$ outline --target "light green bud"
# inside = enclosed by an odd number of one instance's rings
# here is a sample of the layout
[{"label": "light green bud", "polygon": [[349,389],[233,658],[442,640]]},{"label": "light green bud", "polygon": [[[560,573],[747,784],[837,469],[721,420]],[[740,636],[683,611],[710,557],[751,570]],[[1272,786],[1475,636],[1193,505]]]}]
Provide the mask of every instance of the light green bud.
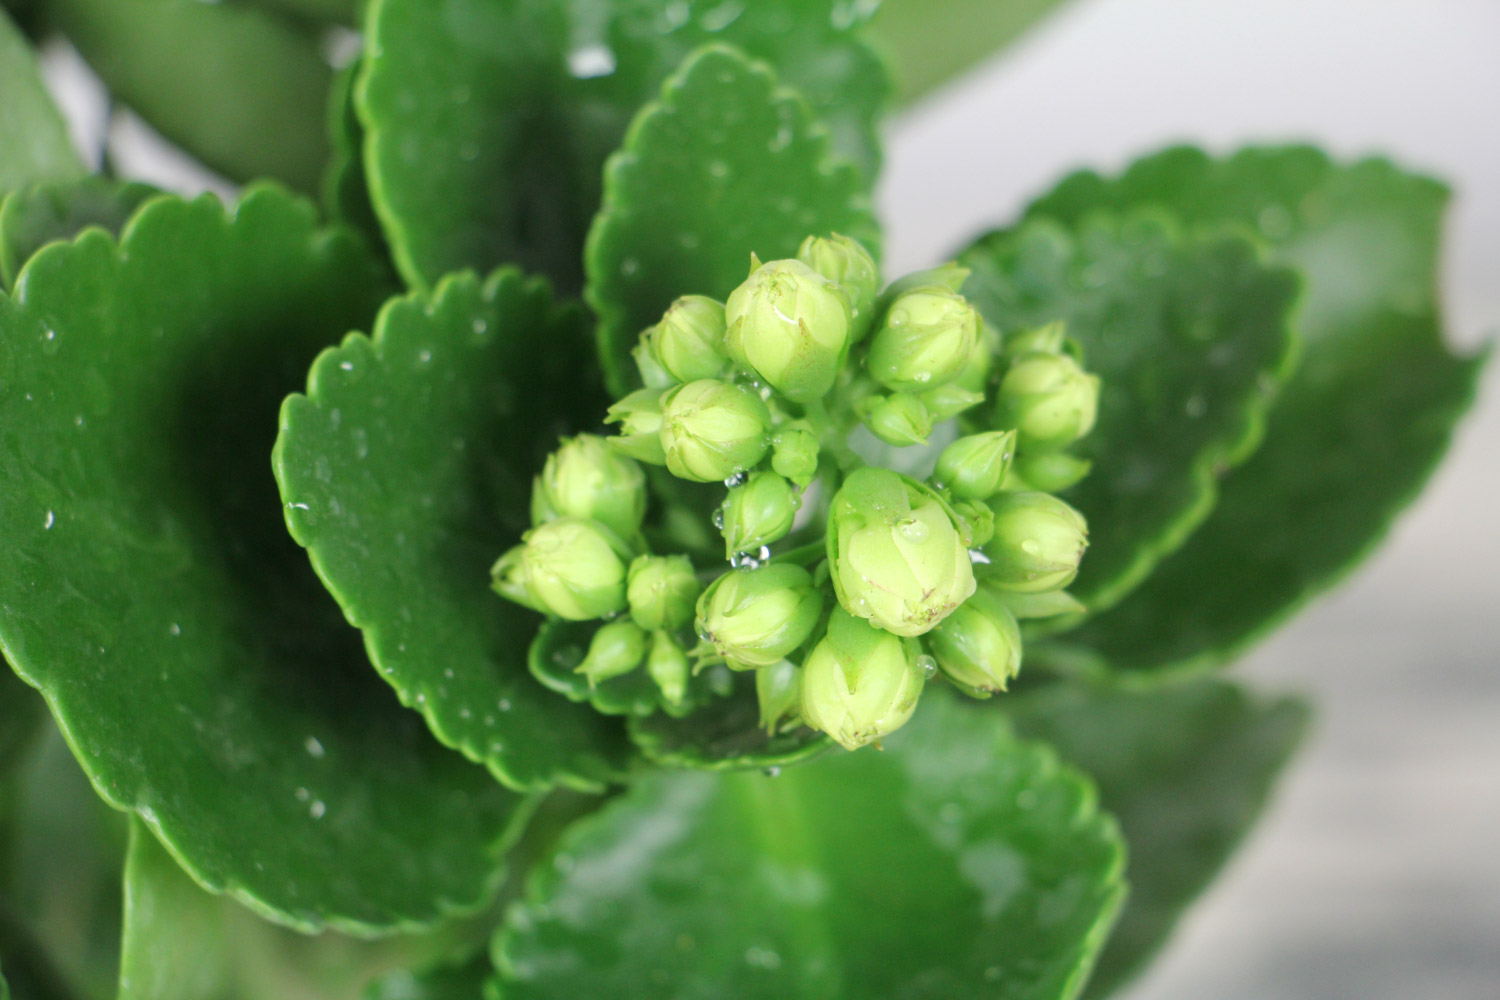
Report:
[{"label": "light green bud", "polygon": [[937,461],[934,479],[940,482],[958,498],[977,501],[986,499],[999,491],[1015,451],[1015,431],[991,431],[958,438],[943,451]]},{"label": "light green bud", "polygon": [[892,389],[918,391],[954,380],[968,364],[978,342],[979,320],[977,311],[961,295],[939,287],[925,287],[906,292],[892,302],[872,339],[865,367],[877,381]]},{"label": "light green bud", "polygon": [[974,349],[964,367],[952,384],[971,392],[983,395],[987,392],[990,373],[1000,349],[1000,336],[997,330],[981,317],[978,336]]},{"label": "light green bud", "polygon": [[823,598],[806,569],[790,564],[773,564],[750,570],[734,570],[724,574],[711,584],[698,601],[696,626],[699,633],[731,667],[742,669],[769,666],[787,657],[805,642],[815,627],[822,612]]},{"label": "light green bud", "polygon": [[987,696],[993,692],[1006,690],[1009,682],[1018,674],[1021,664],[1022,642],[1019,626],[1013,614],[986,589],[982,588],[928,635],[926,642],[943,673],[957,685],[971,693]]},{"label": "light green bud", "polygon": [[659,391],[673,385],[676,381],[662,364],[656,353],[652,337],[655,327],[650,327],[641,332],[636,346],[632,349],[631,354],[645,388]]},{"label": "light green bud", "polygon": [[961,539],[966,547],[971,550],[982,546],[992,537],[994,528],[994,512],[988,505],[982,502],[966,502],[960,501],[953,504],[953,509],[958,518]]},{"label": "light green bud", "polygon": [[868,331],[873,321],[880,283],[879,269],[871,254],[858,242],[846,236],[835,234],[830,237],[808,237],[799,248],[798,259],[820,274],[838,284],[848,298],[851,310],[851,343],[859,341]]},{"label": "light green bud", "polygon": [[897,447],[925,444],[932,429],[932,420],[921,400],[917,396],[907,393],[896,393],[889,396],[872,395],[856,402],[855,409],[862,423],[880,440]]},{"label": "light green bud", "polygon": [[660,436],[662,421],[661,399],[665,391],[655,388],[645,388],[631,393],[609,407],[605,419],[606,423],[620,424],[620,435],[607,439],[610,445],[622,453],[643,462],[658,465],[665,464],[665,455]]},{"label": "light green bud", "polygon": [[780,260],[757,266],[748,279],[730,294],[725,308],[728,326],[726,345],[731,357],[794,402],[807,402],[821,397],[830,391],[846,356],[850,340],[850,303],[842,288],[798,260]]},{"label": "light green bud", "polygon": [[827,633],[804,662],[802,682],[802,717],[807,724],[830,735],[846,749],[854,750],[885,737],[905,724],[913,713],[926,678],[918,663],[916,642],[890,634],[836,609],[830,619]]},{"label": "light green bud", "polygon": [[552,615],[569,620],[586,620],[608,616],[626,608],[626,562],[630,557],[629,549],[607,527],[595,521],[565,516],[535,527],[524,536],[520,560],[526,586],[539,608]]},{"label": "light green bud", "polygon": [[661,443],[668,469],[679,478],[701,482],[724,480],[758,464],[769,448],[768,433],[772,417],[764,401],[755,393],[737,385],[712,379],[694,381],[668,391],[662,401]]},{"label": "light green bud", "polygon": [[1033,593],[1062,589],[1074,579],[1087,544],[1087,525],[1083,516],[1062,500],[1042,492],[1005,492],[989,502],[995,513],[994,535],[982,550],[991,562],[985,573],[986,582],[1002,589]]},{"label": "light green bud", "polygon": [[930,630],[974,593],[975,583],[970,556],[951,511],[931,489],[889,470],[866,466],[851,473],[832,500],[827,531],[830,571],[839,601],[846,611],[896,635],[917,636]]},{"label": "light green bud", "polygon": [[[1030,619],[1049,618],[1067,614],[1079,614],[1087,610],[1084,604],[1065,591],[1055,591],[1033,594],[1010,591],[997,591],[996,595],[1017,619]],[[981,586],[981,590],[989,589]]]},{"label": "light green bud", "polygon": [[788,480],[772,472],[753,473],[746,482],[729,490],[721,511],[723,523],[721,531],[725,541],[726,559],[740,552],[751,552],[780,540],[790,532],[801,501],[799,493]]},{"label": "light green bud", "polygon": [[983,393],[966,389],[956,380],[918,394],[918,398],[923,404],[933,424],[949,419],[983,402],[985,398]]},{"label": "light green bud", "polygon": [[650,646],[646,659],[648,673],[659,688],[667,705],[673,707],[681,706],[685,700],[691,669],[686,653],[673,637],[666,631],[657,631],[652,634]]},{"label": "light green bud", "polygon": [[1006,489],[1028,489],[1051,493],[1059,492],[1076,484],[1086,477],[1091,468],[1091,462],[1063,451],[1021,452],[1011,467],[1005,483]]},{"label": "light green bud", "polygon": [[587,653],[575,672],[587,677],[591,687],[634,670],[645,657],[648,638],[646,632],[628,619],[606,624],[597,630],[591,640]]},{"label": "light green bud", "polygon": [[807,427],[794,424],[783,428],[776,433],[772,440],[772,470],[802,487],[808,486],[817,474],[820,447],[816,436]]},{"label": "light green bud", "polygon": [[771,735],[800,721],[801,683],[801,669],[787,659],[755,671],[756,690],[760,717],[760,726]]},{"label": "light green bud", "polygon": [[515,603],[532,610],[545,613],[546,609],[539,604],[527,583],[524,559],[525,543],[514,546],[500,557],[491,568],[492,589],[501,596]]},{"label": "light green bud", "polygon": [[591,518],[605,525],[622,537],[630,537],[638,531],[644,518],[647,496],[644,472],[635,461],[608,446],[604,438],[588,433],[564,441],[547,459],[542,472],[534,481],[531,509],[533,524],[563,516]]},{"label": "light green bud", "polygon": [[1016,428],[1021,450],[1049,450],[1063,447],[1081,438],[1093,428],[1096,419],[1100,384],[1098,376],[1085,373],[1073,358],[1064,354],[1032,353],[1019,358],[1002,379],[997,396],[996,425]]},{"label": "light green bud", "polygon": [[1065,353],[1066,339],[1064,322],[1056,321],[1033,329],[1016,331],[1003,338],[1003,351],[1008,358],[1015,359],[1032,353],[1053,354]]},{"label": "light green bud", "polygon": [[700,589],[694,569],[688,557],[643,555],[635,559],[629,566],[627,577],[627,598],[631,616],[635,622],[648,631],[683,628],[692,620],[695,605]]},{"label": "light green bud", "polygon": [[659,323],[649,333],[655,357],[675,381],[686,382],[720,377],[729,364],[724,344],[726,329],[724,305],[714,299],[700,295],[687,295],[679,298],[670,306]]}]

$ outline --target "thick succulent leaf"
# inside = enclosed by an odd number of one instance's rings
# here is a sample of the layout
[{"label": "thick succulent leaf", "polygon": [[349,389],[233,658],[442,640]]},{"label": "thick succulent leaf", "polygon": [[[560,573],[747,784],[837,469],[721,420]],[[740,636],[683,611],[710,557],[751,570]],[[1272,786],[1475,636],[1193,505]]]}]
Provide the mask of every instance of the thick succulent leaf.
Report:
[{"label": "thick succulent leaf", "polygon": [[1101,805],[1117,818],[1129,849],[1127,875],[1132,889],[1126,906],[1088,984],[1087,997],[1104,997],[1137,972],[1160,947],[1185,908],[1205,888],[1255,822],[1279,774],[1299,742],[1310,716],[1305,705],[1293,699],[1260,700],[1227,683],[1204,682],[1133,691],[1117,687],[1057,686],[1003,702],[1019,734],[1050,743],[1063,759],[1090,774],[1098,786]]},{"label": "thick succulent leaf", "polygon": [[494,949],[504,1000],[588,997],[852,1000],[951,1000],[1073,997],[1123,897],[1123,853],[1113,821],[1096,810],[1093,788],[1041,747],[1015,741],[999,716],[939,697],[926,698],[912,723],[889,741],[889,750],[834,754],[774,777],[753,772],[657,774],[573,829],[550,864],[537,869],[525,903],[513,908]]},{"label": "thick succulent leaf", "polygon": [[372,245],[385,249],[385,239],[372,204],[362,153],[364,130],[358,119],[354,96],[359,67],[357,62],[346,67],[336,76],[330,96],[327,127],[331,149],[330,158],[322,176],[321,197],[326,211],[333,220],[355,227],[368,238]]},{"label": "thick succulent leaf", "polygon": [[516,788],[539,788],[555,782],[595,787],[617,775],[629,748],[620,724],[543,688],[527,672],[527,649],[540,619],[490,590],[490,566],[529,526],[530,481],[562,433],[595,424],[604,410],[600,390],[580,377],[590,350],[582,310],[557,306],[545,284],[505,269],[483,283],[470,273],[447,280],[434,293],[395,300],[381,312],[372,339],[358,334],[317,358],[306,393],[286,400],[274,460],[290,527],[351,622],[362,630],[369,656],[405,703],[420,709],[436,735]]},{"label": "thick succulent leaf", "polygon": [[23,264],[45,244],[58,240],[70,240],[88,226],[96,226],[117,234],[130,216],[146,199],[159,192],[150,185],[119,181],[95,175],[68,181],[33,186],[12,193],[0,201],[0,280],[7,289],[12,288]]},{"label": "thick succulent leaf", "polygon": [[1342,576],[1380,540],[1396,515],[1415,496],[1448,445],[1454,426],[1472,401],[1483,359],[1455,357],[1444,345],[1437,301],[1436,267],[1445,188],[1376,159],[1341,166],[1309,148],[1249,149],[1223,161],[1180,148],[1143,160],[1116,181],[1089,174],[1074,176],[1032,208],[1035,214],[1077,220],[1096,210],[1146,203],[1166,206],[1194,226],[1253,228],[1268,247],[1271,259],[1302,270],[1307,292],[1296,322],[1303,344],[1298,368],[1277,400],[1259,453],[1223,480],[1219,505],[1195,536],[1128,600],[1070,637],[1100,653],[1109,667],[1141,671],[1220,664]]},{"label": "thick succulent leaf", "polygon": [[734,770],[754,768],[778,768],[811,759],[834,745],[827,735],[803,726],[770,736],[760,724],[760,712],[752,671],[733,674],[733,688],[728,697],[716,698],[681,719],[662,714],[630,719],[629,735],[649,760],[664,766],[705,770]]},{"label": "thick succulent leaf", "polygon": [[1005,333],[1060,319],[1084,349],[1087,367],[1103,379],[1097,427],[1073,450],[1094,463],[1089,477],[1064,495],[1088,517],[1091,545],[1072,593],[1093,611],[1109,606],[1141,581],[1164,555],[1176,548],[1207,515],[1215,500],[1215,478],[1254,447],[1274,388],[1288,366],[1292,342],[1287,320],[1298,288],[1292,273],[1262,265],[1249,241],[1233,235],[1200,239],[1184,236],[1155,215],[1095,219],[1069,230],[1045,219],[985,237],[959,258],[974,271],[963,288],[990,321]]},{"label": "thick succulent leaf", "polygon": [[492,966],[487,954],[482,951],[466,961],[438,965],[419,972],[401,971],[390,973],[373,982],[362,994],[364,1000],[479,1000],[484,994],[485,984],[492,974]]},{"label": "thick succulent leaf", "polygon": [[0,562],[0,644],[23,679],[42,690],[79,761],[106,801],[139,814],[199,882],[296,926],[372,929],[430,921],[455,908],[479,905],[495,880],[499,850],[521,802],[471,765],[437,745],[381,684],[285,528],[269,463],[277,405],[320,347],[351,326],[367,322],[382,293],[376,268],[358,240],[316,227],[312,207],[273,189],[259,189],[227,214],[214,198],[153,200],[131,221],[118,245],[99,229],[39,252],[22,271],[15,300],[0,298],[0,419],[8,444],[0,459]]},{"label": "thick succulent leaf", "polygon": [[30,44],[4,10],[0,10],[0,99],[0,194],[36,182],[64,180],[84,174],[84,169],[72,145],[66,125],[42,82],[38,60]]},{"label": "thick succulent leaf", "polygon": [[376,0],[369,13],[367,50],[358,107],[368,131],[367,158],[376,205],[404,278],[422,286],[455,269],[513,263],[550,275],[566,290],[578,286],[584,237],[600,200],[600,171],[640,107],[654,98],[664,80],[695,47],[718,39],[775,65],[785,81],[800,88],[828,124],[837,151],[873,173],[879,159],[875,123],[888,90],[880,63],[860,39],[866,8],[836,0],[686,0],[666,5],[655,0],[457,0],[441,5],[422,0]]},{"label": "thick succulent leaf", "polygon": [[656,321],[674,298],[690,292],[724,298],[747,276],[752,252],[765,259],[793,256],[806,235],[843,232],[878,250],[878,230],[858,171],[831,158],[826,134],[800,95],[778,87],[771,68],[717,45],[697,53],[666,83],[660,100],[640,111],[621,150],[606,166],[604,202],[588,237],[586,297],[599,316],[599,348],[609,386],[618,395],[630,387],[633,374],[627,359],[641,329]]},{"label": "thick succulent leaf", "polygon": [[329,148],[324,123],[332,69],[321,55],[315,35],[269,13],[240,3],[205,3],[198,0],[49,0],[48,13],[118,98],[138,112],[159,131],[216,170],[236,180],[273,176],[303,191],[315,192]]}]

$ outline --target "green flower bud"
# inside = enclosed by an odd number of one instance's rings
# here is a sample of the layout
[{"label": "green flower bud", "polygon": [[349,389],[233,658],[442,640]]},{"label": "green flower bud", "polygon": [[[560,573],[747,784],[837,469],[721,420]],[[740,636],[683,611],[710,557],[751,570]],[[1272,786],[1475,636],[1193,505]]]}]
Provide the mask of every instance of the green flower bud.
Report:
[{"label": "green flower bud", "polygon": [[961,539],[966,547],[971,550],[983,546],[992,537],[994,528],[994,511],[984,502],[966,502],[960,501],[953,504],[953,509],[958,518]]},{"label": "green flower bud", "polygon": [[1020,453],[1012,465],[1005,483],[1006,489],[1035,490],[1051,493],[1059,492],[1076,484],[1086,477],[1091,467],[1092,462],[1061,451],[1034,451]]},{"label": "green flower bud", "polygon": [[631,354],[645,388],[659,391],[673,385],[676,381],[663,365],[656,353],[652,335],[655,328],[651,327],[641,332],[636,346],[632,349]]},{"label": "green flower bud", "polygon": [[627,598],[631,616],[635,622],[648,631],[683,628],[692,620],[695,605],[700,589],[691,561],[685,556],[661,556],[643,555],[635,559],[629,566],[627,577]]},{"label": "green flower bud", "polygon": [[1005,691],[1010,680],[1018,674],[1021,662],[1022,642],[1018,623],[1008,608],[985,589],[981,589],[927,636],[927,644],[943,673],[957,685],[969,692],[986,696],[997,691]]},{"label": "green flower bud", "polygon": [[661,443],[668,469],[680,478],[701,482],[724,480],[759,463],[769,449],[768,432],[771,422],[770,411],[758,395],[737,385],[711,379],[695,381],[668,391],[662,400]]},{"label": "green flower bud", "polygon": [[524,543],[513,547],[501,556],[491,568],[492,589],[501,596],[513,602],[535,611],[544,613],[546,609],[539,604],[528,585],[523,557],[526,547]]},{"label": "green flower bud", "polygon": [[867,333],[873,321],[880,283],[879,268],[871,255],[859,242],[835,233],[832,237],[808,237],[799,248],[798,259],[818,273],[836,283],[844,292],[850,304],[852,320],[850,342],[857,342]]},{"label": "green flower bud", "polygon": [[571,620],[585,620],[608,616],[625,608],[626,561],[631,557],[628,548],[604,525],[588,519],[565,517],[536,526],[524,536],[520,560],[526,586],[539,608],[549,614]]},{"label": "green flower bud", "polygon": [[997,330],[981,317],[978,337],[973,350],[963,369],[955,379],[953,384],[967,391],[982,395],[987,391],[990,372],[1000,349],[1000,336]]},{"label": "green flower bud", "polygon": [[605,422],[620,424],[620,435],[607,439],[612,447],[624,454],[641,461],[657,465],[665,464],[665,455],[660,436],[662,421],[661,399],[664,393],[661,389],[645,388],[631,393],[608,408]]},{"label": "green flower bud", "polygon": [[574,671],[587,677],[591,687],[634,670],[645,657],[648,637],[645,631],[631,621],[622,620],[606,624],[597,630],[591,640],[587,655]]},{"label": "green flower bud", "polygon": [[714,299],[700,295],[686,295],[676,300],[649,334],[655,357],[675,381],[686,382],[720,377],[729,363],[724,344],[726,330],[725,307]]},{"label": "green flower bud", "polygon": [[847,749],[854,750],[887,736],[910,720],[926,677],[918,662],[916,642],[886,633],[836,608],[829,622],[828,632],[807,657],[802,671],[802,717],[807,724],[828,734]]},{"label": "green flower bud", "polygon": [[949,419],[985,401],[985,394],[964,388],[959,381],[954,381],[918,394],[918,398],[923,404],[933,424]]},{"label": "green flower bud", "polygon": [[867,428],[880,440],[897,447],[924,444],[932,429],[932,420],[921,400],[916,396],[906,393],[896,393],[889,396],[868,396],[858,401],[855,406],[856,413]]},{"label": "green flower bud", "polygon": [[992,431],[958,438],[942,452],[937,462],[934,479],[940,482],[958,498],[977,501],[986,499],[999,491],[1015,451],[1015,431]]},{"label": "green flower bud", "polygon": [[801,501],[799,493],[788,480],[772,472],[756,472],[742,485],[731,488],[721,509],[722,523],[721,531],[725,540],[726,559],[740,552],[752,552],[781,539],[790,532]]},{"label": "green flower bud", "polygon": [[755,671],[756,690],[760,716],[760,726],[771,735],[800,721],[801,683],[801,670],[787,659]]},{"label": "green flower bud", "polygon": [[950,510],[931,489],[888,470],[866,466],[850,474],[832,501],[827,532],[830,571],[839,601],[846,611],[896,635],[913,636],[927,632],[974,593],[975,582],[969,553]]},{"label": "green flower bud", "polygon": [[534,482],[531,513],[534,524],[564,516],[593,519],[605,525],[622,537],[632,536],[639,530],[645,514],[647,496],[644,472],[636,462],[608,446],[605,439],[594,435],[585,434],[566,440],[547,458],[543,471]]},{"label": "green flower bud", "polygon": [[845,358],[850,340],[850,303],[840,286],[797,260],[781,260],[757,266],[748,279],[730,294],[725,308],[728,325],[726,344],[730,356],[794,402],[807,402],[824,396],[832,387]]},{"label": "green flower bud", "polygon": [[937,286],[907,291],[892,302],[872,340],[865,367],[876,380],[892,389],[921,390],[954,380],[966,368],[978,342],[979,320],[977,311],[960,295]]},{"label": "green flower bud", "polygon": [[994,535],[982,550],[992,563],[985,572],[986,582],[1002,589],[1033,593],[1062,589],[1074,580],[1087,543],[1087,526],[1084,517],[1076,510],[1056,497],[1040,492],[1006,492],[994,498],[990,504],[995,513]]},{"label": "green flower bud", "polygon": [[680,707],[684,702],[691,673],[691,668],[686,652],[667,631],[657,631],[652,634],[650,647],[646,660],[648,673],[659,688],[667,705],[671,707]]},{"label": "green flower bud", "polygon": [[1012,332],[1003,339],[1003,350],[1007,358],[1016,359],[1032,353],[1053,354],[1066,354],[1065,324],[1059,320],[1033,329]]},{"label": "green flower bud", "polygon": [[1022,357],[1014,363],[1001,382],[998,393],[996,424],[1017,429],[1021,449],[1049,450],[1063,447],[1081,438],[1091,430],[1096,420],[1100,381],[1097,376],[1085,373],[1069,355],[1033,353]]},{"label": "green flower bud", "polygon": [[819,455],[819,445],[816,437],[807,427],[794,424],[779,430],[772,439],[772,470],[802,487],[808,486],[817,474]]},{"label": "green flower bud", "polygon": [[823,598],[806,569],[790,564],[773,564],[750,570],[733,570],[722,575],[701,595],[697,607],[697,631],[731,667],[740,669],[769,666],[787,657],[808,639],[822,612]]},{"label": "green flower bud", "polygon": [[1087,610],[1084,604],[1065,591],[1055,591],[1033,594],[1010,591],[997,591],[996,595],[1017,619],[1028,619],[1049,618],[1067,614],[1079,614]]}]

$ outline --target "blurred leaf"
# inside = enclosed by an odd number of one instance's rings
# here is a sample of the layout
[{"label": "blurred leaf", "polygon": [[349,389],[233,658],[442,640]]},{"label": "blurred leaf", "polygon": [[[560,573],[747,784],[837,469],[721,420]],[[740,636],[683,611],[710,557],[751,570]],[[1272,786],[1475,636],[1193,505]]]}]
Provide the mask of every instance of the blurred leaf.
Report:
[{"label": "blurred leaf", "polygon": [[485,983],[494,971],[488,956],[482,951],[465,961],[434,966],[420,972],[400,971],[389,973],[373,983],[362,995],[364,1000],[479,1000],[484,994]]},{"label": "blurred leaf", "polygon": [[1100,957],[1085,996],[1102,998],[1131,978],[1161,947],[1184,910],[1209,883],[1256,821],[1275,781],[1306,730],[1310,710],[1296,699],[1262,701],[1227,683],[1207,682],[1134,691],[1118,687],[1059,686],[1003,701],[1018,734],[1050,743],[1063,759],[1089,774],[1098,785],[1101,805],[1119,820],[1128,850],[1127,876],[1131,889],[1123,914]]},{"label": "blurred leaf", "polygon": [[158,190],[146,184],[119,181],[93,175],[69,181],[32,186],[12,193],[0,202],[0,281],[6,289],[12,289],[23,265],[41,247],[53,241],[70,240],[87,227],[96,226],[116,235],[137,208]]},{"label": "blurred leaf", "polygon": [[137,819],[132,821],[124,879],[124,923],[118,1000],[228,1000],[235,995],[229,961],[233,951],[219,910],[221,902],[189,879]]},{"label": "blurred leaf", "polygon": [[328,152],[325,119],[332,70],[320,53],[316,38],[279,18],[240,3],[208,3],[201,0],[49,0],[49,16],[68,37],[117,98],[131,107],[166,137],[234,181],[273,176],[302,191],[315,192]]},{"label": "blurred leaf", "polygon": [[380,248],[382,255],[388,255],[389,251],[372,203],[362,152],[364,131],[358,119],[354,95],[360,64],[354,63],[338,73],[331,90],[327,126],[332,153],[321,180],[321,200],[326,211],[333,220],[347,224],[365,234],[373,247]]},{"label": "blurred leaf", "polygon": [[842,1000],[1011,1000],[1073,997],[1123,897],[1122,850],[1113,821],[1096,811],[1093,788],[1041,747],[1016,742],[996,714],[961,705],[939,695],[924,700],[911,724],[889,740],[889,752],[836,753],[773,778],[757,773],[652,775],[569,833],[551,864],[537,870],[525,903],[514,908],[497,941],[494,955],[504,1000],[593,997]]},{"label": "blurred leaf", "polygon": [[35,182],[64,180],[81,175],[85,172],[70,139],[66,125],[42,82],[38,60],[31,46],[4,11],[0,11],[0,165],[0,194]]},{"label": "blurred leaf", "polygon": [[673,299],[689,292],[724,298],[747,277],[752,252],[767,260],[793,256],[805,236],[841,231],[878,253],[879,231],[859,172],[832,158],[826,137],[803,98],[778,86],[769,68],[725,47],[710,47],[691,57],[663,89],[661,99],[641,110],[624,144],[606,167],[604,200],[587,241],[585,297],[599,317],[599,348],[609,387],[620,396],[637,380],[628,357],[640,330],[656,321]]},{"label": "blurred leaf", "polygon": [[1471,404],[1483,358],[1458,358],[1445,347],[1439,318],[1436,268],[1445,188],[1378,159],[1340,166],[1312,148],[1250,148],[1222,161],[1182,147],[1144,159],[1115,181],[1079,173],[1032,207],[1032,214],[1074,222],[1096,211],[1149,203],[1176,211],[1189,226],[1251,230],[1266,244],[1272,261],[1303,271],[1307,293],[1295,322],[1304,344],[1298,367],[1274,406],[1260,452],[1222,481],[1219,505],[1191,540],[1126,601],[1069,636],[1113,668],[1156,672],[1220,664],[1341,577],[1379,542],[1397,513],[1415,497],[1448,445],[1455,423]]}]

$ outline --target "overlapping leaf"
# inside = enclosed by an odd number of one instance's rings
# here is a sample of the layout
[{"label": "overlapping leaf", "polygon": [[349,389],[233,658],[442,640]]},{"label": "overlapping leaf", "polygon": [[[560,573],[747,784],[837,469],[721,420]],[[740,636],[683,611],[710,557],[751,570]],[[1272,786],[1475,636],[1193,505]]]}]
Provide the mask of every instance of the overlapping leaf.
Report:
[{"label": "overlapping leaf", "polygon": [[556,306],[545,284],[504,270],[482,283],[471,274],[449,279],[432,295],[398,299],[381,312],[373,338],[354,336],[316,360],[305,395],[287,400],[274,460],[291,528],[352,623],[362,629],[370,657],[406,703],[420,709],[437,736],[518,788],[543,787],[555,782],[596,786],[619,773],[628,747],[621,724],[545,689],[528,674],[526,652],[541,619],[493,594],[489,567],[527,529],[531,479],[562,433],[596,424],[603,411],[602,393],[582,378],[590,351],[582,310]]},{"label": "overlapping leaf", "polygon": [[835,754],[772,778],[758,773],[681,773],[652,776],[569,834],[550,866],[539,870],[525,903],[512,910],[494,954],[505,1000],[588,997],[878,1000],[1010,1000],[1071,997],[1077,991],[1122,896],[1122,852],[1113,823],[1096,811],[1092,788],[1042,748],[1014,741],[996,715],[935,696],[927,698],[910,725],[890,740],[889,751]]},{"label": "overlapping leaf", "polygon": [[74,180],[33,186],[12,193],[0,201],[0,284],[11,289],[22,266],[36,251],[49,242],[70,239],[89,226],[96,226],[117,234],[133,212],[158,190],[146,184],[117,181],[97,175]]},{"label": "overlapping leaf", "polygon": [[607,166],[603,206],[588,237],[586,297],[599,316],[599,350],[611,389],[619,394],[631,384],[628,353],[641,329],[657,320],[673,299],[688,292],[725,298],[748,274],[751,252],[765,259],[793,256],[806,235],[842,232],[878,249],[878,230],[858,172],[831,159],[826,137],[801,96],[779,87],[770,69],[730,49],[715,46],[695,54],[665,86],[660,101],[641,110],[622,149]]},{"label": "overlapping leaf", "polygon": [[383,291],[366,250],[346,234],[316,229],[311,207],[272,189],[260,189],[227,214],[215,200],[156,199],[135,216],[118,245],[98,229],[38,253],[23,271],[16,300],[0,299],[0,416],[7,448],[0,455],[0,644],[23,678],[42,690],[79,761],[108,802],[139,814],[198,881],[295,925],[382,928],[429,922],[455,908],[479,904],[495,881],[499,849],[521,803],[480,771],[430,740],[418,719],[395,704],[285,529],[268,464],[277,405],[318,349],[350,326],[366,323]]},{"label": "overlapping leaf", "polygon": [[36,54],[5,11],[0,10],[0,110],[0,137],[5,137],[0,149],[0,194],[37,182],[66,180],[81,175],[84,169],[71,143],[66,125],[42,82]]},{"label": "overlapping leaf", "polygon": [[1175,149],[1142,161],[1116,181],[1089,174],[1076,175],[1034,206],[1033,215],[1077,220],[1096,210],[1143,204],[1165,205],[1193,226],[1255,230],[1275,261],[1300,268],[1306,278],[1306,299],[1296,322],[1305,346],[1297,369],[1271,414],[1263,446],[1254,458],[1225,478],[1217,508],[1191,541],[1125,602],[1071,636],[1115,669],[1150,670],[1219,664],[1341,576],[1382,537],[1396,514],[1414,497],[1446,448],[1456,422],[1471,403],[1482,361],[1457,357],[1444,346],[1437,300],[1436,262],[1445,188],[1376,159],[1341,167],[1311,148],[1250,149],[1221,161],[1192,149]]},{"label": "overlapping leaf", "polygon": [[1191,238],[1154,216],[1095,219],[1070,231],[1044,220],[985,237],[959,258],[974,271],[963,288],[988,319],[1005,333],[1060,319],[1084,349],[1087,367],[1103,379],[1097,427],[1075,450],[1094,463],[1089,477],[1064,495],[1088,517],[1091,545],[1072,593],[1092,609],[1105,608],[1133,588],[1206,517],[1215,499],[1215,478],[1254,447],[1275,384],[1288,365],[1292,343],[1287,321],[1297,288],[1291,273],[1262,265],[1249,241],[1239,237]]},{"label": "overlapping leaf", "polygon": [[1004,705],[1019,734],[1050,743],[1065,760],[1088,773],[1098,785],[1101,805],[1119,820],[1129,851],[1127,874],[1131,887],[1126,906],[1089,982],[1086,997],[1104,997],[1137,972],[1161,946],[1181,912],[1204,889],[1259,816],[1272,785],[1306,729],[1308,710],[1296,700],[1259,701],[1228,683],[1206,682],[1136,692],[1112,687],[1057,687],[1005,701]]},{"label": "overlapping leaf", "polygon": [[[870,6],[831,0],[684,0],[680,2],[576,0],[456,0],[440,5],[421,0],[377,0],[370,9],[360,111],[369,132],[366,150],[376,204],[403,277],[415,285],[429,284],[448,271],[513,263],[552,276],[565,290],[578,286],[583,239],[599,202],[601,169],[639,108],[655,97],[663,80],[698,46],[717,39],[774,65],[786,82],[803,90],[831,131],[836,150],[873,173],[879,159],[875,123],[888,89],[879,61],[859,38]],[[743,109],[725,106],[726,117]]]}]

